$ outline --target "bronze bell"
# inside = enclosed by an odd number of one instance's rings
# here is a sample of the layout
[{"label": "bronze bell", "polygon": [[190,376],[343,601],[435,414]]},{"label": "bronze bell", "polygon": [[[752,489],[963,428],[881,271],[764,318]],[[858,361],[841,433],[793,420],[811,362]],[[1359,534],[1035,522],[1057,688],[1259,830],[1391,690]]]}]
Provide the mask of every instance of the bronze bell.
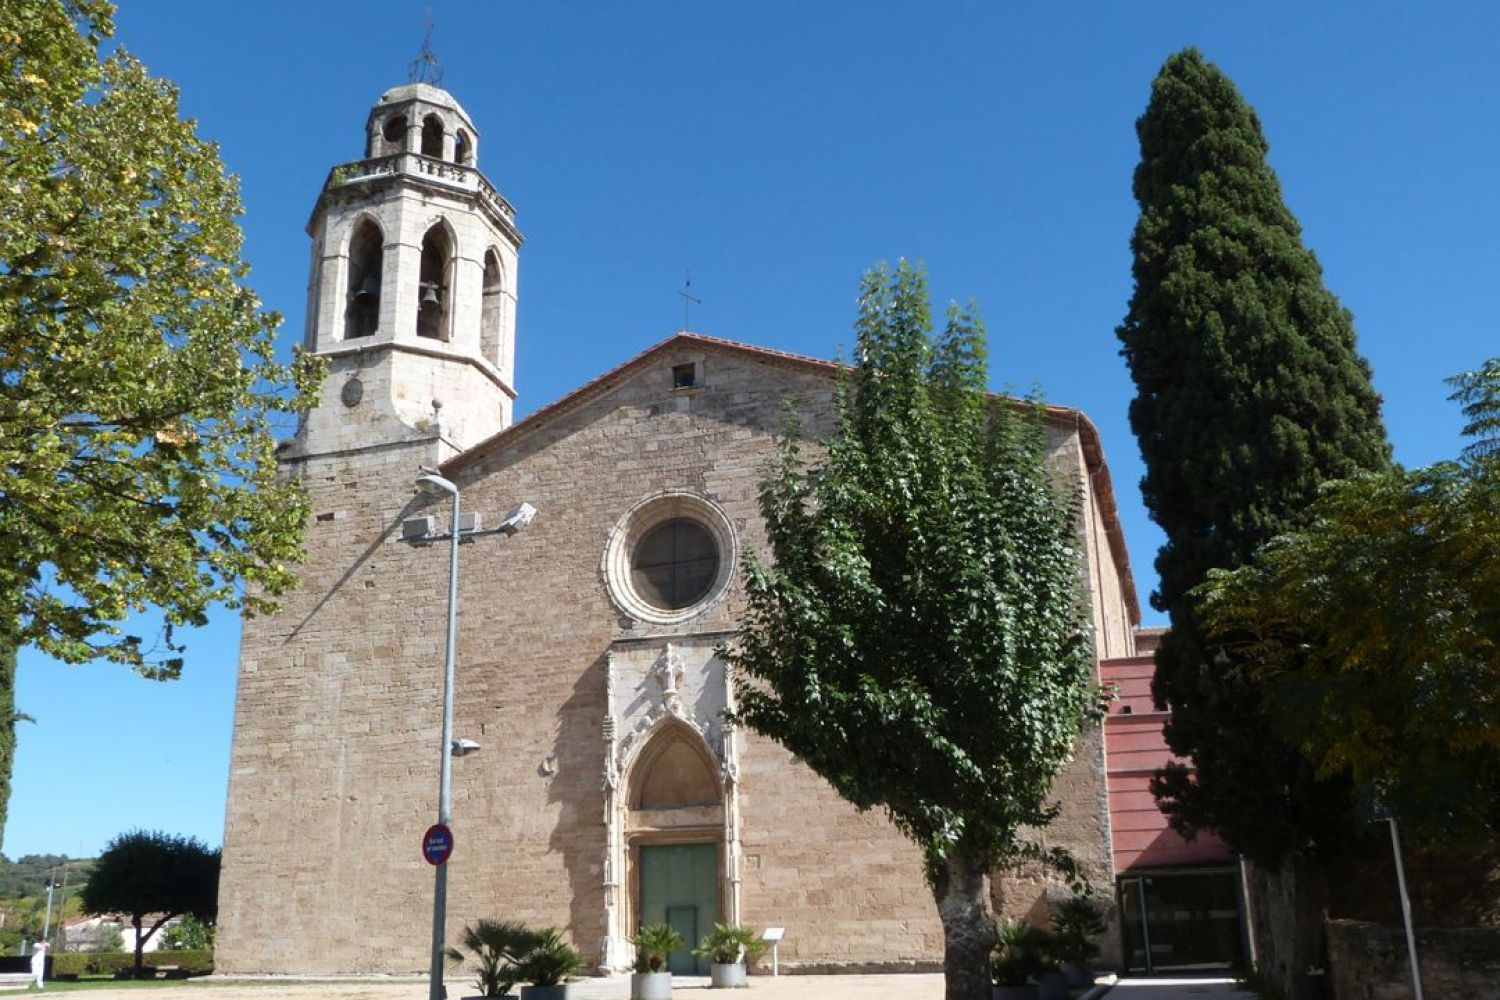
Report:
[{"label": "bronze bell", "polygon": [[422,308],[426,308],[437,307],[441,305],[441,300],[438,285],[429,283],[424,286],[424,290],[420,300],[420,304]]}]

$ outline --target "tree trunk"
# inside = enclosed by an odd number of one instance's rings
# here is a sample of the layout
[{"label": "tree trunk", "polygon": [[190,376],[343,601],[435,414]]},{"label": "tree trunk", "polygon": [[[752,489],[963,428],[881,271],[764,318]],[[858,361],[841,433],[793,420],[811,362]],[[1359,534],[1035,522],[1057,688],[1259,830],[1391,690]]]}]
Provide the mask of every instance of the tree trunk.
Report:
[{"label": "tree trunk", "polygon": [[17,716],[15,706],[16,644],[6,633],[0,631],[0,840],[2,840],[7,817],[11,786],[14,750],[16,742],[15,727]]},{"label": "tree trunk", "polygon": [[1252,864],[1250,868],[1251,900],[1259,970],[1291,996],[1293,976],[1314,967],[1326,968],[1324,924],[1329,903],[1329,887],[1326,869],[1320,862],[1306,857],[1293,855],[1276,868]]},{"label": "tree trunk", "polygon": [[936,872],[933,890],[944,932],[945,1000],[992,1000],[992,985],[990,959],[996,940],[995,924],[986,907],[984,896],[984,869],[969,859],[954,854]]},{"label": "tree trunk", "polygon": [[143,955],[144,941],[141,934],[142,921],[140,914],[133,914],[132,919],[132,924],[134,931],[134,977],[140,980],[143,970]]}]

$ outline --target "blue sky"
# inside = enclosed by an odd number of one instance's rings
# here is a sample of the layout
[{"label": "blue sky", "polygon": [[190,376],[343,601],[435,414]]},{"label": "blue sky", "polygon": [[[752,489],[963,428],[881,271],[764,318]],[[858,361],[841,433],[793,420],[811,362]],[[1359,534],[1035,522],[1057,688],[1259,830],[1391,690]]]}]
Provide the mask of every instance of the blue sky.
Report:
[{"label": "blue sky", "polygon": [[[480,166],[516,207],[522,232],[517,374],[522,416],[681,327],[684,274],[702,299],[691,325],[702,332],[829,358],[848,342],[858,276],[877,259],[925,260],[936,301],[977,298],[991,330],[995,386],[1042,386],[1050,400],[1084,409],[1101,428],[1142,597],[1151,591],[1158,534],[1139,502],[1140,459],[1124,415],[1132,389],[1113,335],[1131,291],[1128,240],[1137,213],[1129,185],[1138,153],[1133,128],[1162,59],[1192,44],[1227,71],[1260,114],[1286,196],[1334,291],[1354,313],[1400,461],[1419,465],[1457,452],[1459,420],[1440,379],[1497,353],[1495,168],[1500,152],[1492,105],[1500,88],[1500,7],[1476,3],[1065,4],[977,2],[513,3],[434,0],[434,44],[451,89],[481,129]],[[182,88],[182,104],[244,182],[246,254],[261,298],[285,314],[284,343],[300,338],[308,256],[305,221],[328,168],[360,155],[365,114],[384,89],[404,82],[422,39],[422,2],[124,0],[118,40]],[[21,725],[5,852],[92,855],[115,833],[138,826],[196,835],[215,845],[221,839],[239,624],[227,611],[191,640],[182,680],[159,685],[102,664],[67,668],[23,652],[16,700],[37,722]]]}]

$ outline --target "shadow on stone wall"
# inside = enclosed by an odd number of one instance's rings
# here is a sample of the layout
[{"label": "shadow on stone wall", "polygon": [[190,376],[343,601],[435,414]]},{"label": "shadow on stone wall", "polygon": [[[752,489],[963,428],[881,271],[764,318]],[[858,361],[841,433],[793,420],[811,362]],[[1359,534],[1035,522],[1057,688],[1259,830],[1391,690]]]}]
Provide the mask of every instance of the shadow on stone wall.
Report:
[{"label": "shadow on stone wall", "polygon": [[[543,766],[543,776],[549,778],[548,802],[561,804],[557,825],[549,841],[550,850],[561,857],[569,879],[566,887],[558,887],[558,896],[567,898],[569,910],[567,933],[590,967],[596,959],[597,946],[605,934],[602,867],[605,853],[602,782],[603,768],[599,723],[604,713],[606,657],[600,655],[578,677],[569,696],[558,711],[559,726],[551,757]],[[592,796],[580,792],[595,784],[602,790]]]}]

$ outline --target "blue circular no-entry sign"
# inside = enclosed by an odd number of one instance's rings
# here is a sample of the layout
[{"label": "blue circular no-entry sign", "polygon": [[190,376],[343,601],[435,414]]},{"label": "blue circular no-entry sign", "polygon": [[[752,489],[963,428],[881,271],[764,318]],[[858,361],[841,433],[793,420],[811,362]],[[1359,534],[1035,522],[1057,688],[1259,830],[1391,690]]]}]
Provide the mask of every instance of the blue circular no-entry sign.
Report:
[{"label": "blue circular no-entry sign", "polygon": [[422,840],[422,855],[429,864],[436,866],[444,864],[453,851],[454,843],[452,831],[448,826],[440,823],[427,828]]}]

